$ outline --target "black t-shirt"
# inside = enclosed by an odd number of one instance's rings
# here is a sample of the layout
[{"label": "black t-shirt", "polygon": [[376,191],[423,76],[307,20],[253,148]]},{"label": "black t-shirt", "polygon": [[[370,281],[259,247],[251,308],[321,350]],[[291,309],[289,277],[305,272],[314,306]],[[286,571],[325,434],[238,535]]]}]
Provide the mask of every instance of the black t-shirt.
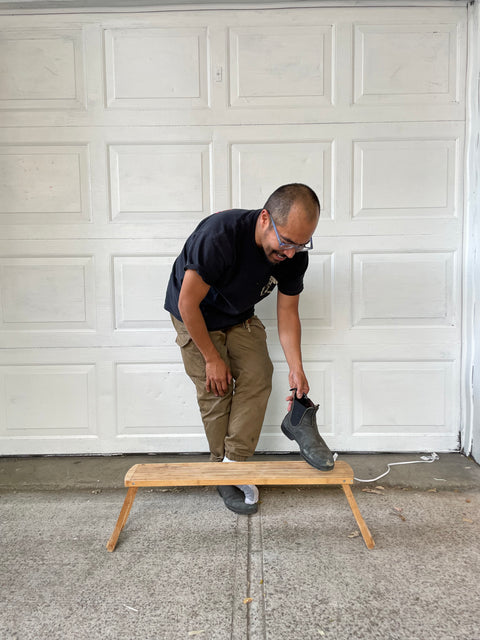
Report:
[{"label": "black t-shirt", "polygon": [[244,321],[254,314],[254,305],[269,294],[277,286],[282,293],[288,295],[298,295],[303,289],[303,277],[308,264],[308,252],[298,252],[293,257],[278,264],[271,263],[267,258],[263,249],[255,244],[255,229],[257,220],[261,210],[249,210],[235,209],[214,214],[202,220],[187,240],[173,267],[166,293],[165,309],[181,321],[181,316],[178,309],[178,301],[185,271],[190,269],[196,271],[210,288],[206,296],[200,305],[208,330],[224,329]]}]

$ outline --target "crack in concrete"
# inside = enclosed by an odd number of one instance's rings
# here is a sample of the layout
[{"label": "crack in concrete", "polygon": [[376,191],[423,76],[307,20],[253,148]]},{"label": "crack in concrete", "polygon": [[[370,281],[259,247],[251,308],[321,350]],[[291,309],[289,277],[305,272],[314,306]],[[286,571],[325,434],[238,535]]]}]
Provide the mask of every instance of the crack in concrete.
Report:
[{"label": "crack in concrete", "polygon": [[257,514],[248,518],[248,571],[247,576],[249,596],[253,600],[248,604],[247,631],[247,640],[266,640],[267,636],[266,625],[265,593],[264,582],[263,540],[261,511],[260,510]]}]

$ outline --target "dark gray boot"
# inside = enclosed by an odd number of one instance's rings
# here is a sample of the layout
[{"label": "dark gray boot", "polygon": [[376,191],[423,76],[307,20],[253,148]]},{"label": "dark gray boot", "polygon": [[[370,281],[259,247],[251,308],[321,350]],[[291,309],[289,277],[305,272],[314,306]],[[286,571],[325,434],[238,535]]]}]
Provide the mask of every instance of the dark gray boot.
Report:
[{"label": "dark gray boot", "polygon": [[316,420],[316,415],[318,408],[305,394],[300,400],[296,396],[296,390],[292,390],[294,393],[294,398],[290,410],[283,420],[281,426],[283,433],[291,440],[296,440],[299,446],[302,457],[312,466],[322,471],[331,471],[334,467],[334,461],[332,453],[323,439],[318,432]]},{"label": "dark gray boot", "polygon": [[217,486],[217,491],[223,499],[226,507],[237,514],[248,515],[256,513],[258,508],[257,504],[245,504],[245,496],[243,492],[235,486],[223,485],[221,486]]}]

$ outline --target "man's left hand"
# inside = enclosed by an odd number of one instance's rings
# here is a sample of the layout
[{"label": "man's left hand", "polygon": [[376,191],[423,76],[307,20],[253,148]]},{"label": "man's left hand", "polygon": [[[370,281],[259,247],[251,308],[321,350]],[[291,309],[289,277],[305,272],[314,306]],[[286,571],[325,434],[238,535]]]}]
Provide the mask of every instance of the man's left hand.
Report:
[{"label": "man's left hand", "polygon": [[[308,394],[310,388],[307,379],[303,370],[299,371],[291,371],[289,375],[289,383],[291,389],[296,389],[296,394],[297,398],[301,398],[304,394]],[[286,398],[288,405],[287,411],[290,411],[294,396],[292,393],[291,395]]]}]

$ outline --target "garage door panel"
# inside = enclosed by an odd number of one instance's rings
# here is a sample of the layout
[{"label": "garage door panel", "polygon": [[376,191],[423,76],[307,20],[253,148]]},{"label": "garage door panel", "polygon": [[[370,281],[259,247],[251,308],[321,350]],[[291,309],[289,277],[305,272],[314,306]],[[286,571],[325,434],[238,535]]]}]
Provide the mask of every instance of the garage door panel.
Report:
[{"label": "garage door panel", "polygon": [[80,145],[63,144],[57,145],[44,143],[25,145],[0,145],[0,224],[45,224],[89,222],[91,218],[90,185],[90,164],[88,144]]},{"label": "garage door panel", "polygon": [[2,405],[4,409],[0,414],[0,437],[41,438],[55,436],[95,436],[97,426],[96,419],[95,365],[77,364],[70,364],[39,365],[0,366],[0,388],[2,392]]},{"label": "garage door panel", "polygon": [[455,324],[455,285],[455,252],[445,253],[440,252],[422,253],[406,253],[396,253],[353,254],[354,278],[352,289],[354,326],[372,325],[451,326]]},{"label": "garage door panel", "polygon": [[205,28],[161,28],[151,29],[142,27],[127,29],[105,29],[104,34],[105,49],[106,105],[110,108],[159,109],[166,108],[185,109],[207,108],[209,104],[208,70],[210,63],[207,44],[209,31]]},{"label": "garage door panel", "polygon": [[1,29],[0,34],[0,110],[78,110],[86,107],[86,93],[84,77],[84,50],[83,33],[81,29],[75,30],[37,29],[27,30]]},{"label": "garage door panel", "polygon": [[211,185],[210,164],[210,156],[211,150],[209,144],[195,145],[178,144],[120,145],[109,145],[111,209],[111,217],[113,221],[127,221],[131,222],[148,220],[177,219],[195,214],[200,218],[211,213],[210,200]]},{"label": "garage door panel", "polygon": [[355,103],[372,105],[429,104],[454,103],[460,100],[459,88],[461,83],[457,61],[459,57],[458,23],[444,24],[406,24],[402,19],[402,23],[388,24],[371,24],[355,25],[354,40],[354,69]]},{"label": "garage door panel", "polygon": [[79,257],[38,257],[27,258],[0,258],[0,274],[1,328],[5,330],[22,331],[46,331],[95,329],[95,290],[93,257],[89,256]]},{"label": "garage door panel", "polygon": [[269,107],[332,106],[332,73],[333,47],[332,26],[312,26],[307,25],[284,26],[229,28],[230,87],[230,106]]},{"label": "garage door panel", "polygon": [[457,215],[456,198],[458,163],[457,139],[447,139],[429,140],[424,137],[418,140],[406,138],[393,140],[354,141],[354,195],[353,216],[358,217],[452,217]]},{"label": "garage door panel", "polygon": [[353,409],[354,413],[353,432],[367,434],[402,433],[407,436],[415,433],[436,435],[441,432],[454,433],[457,418],[453,379],[454,373],[454,363],[450,361],[426,361],[392,362],[353,362]]}]

